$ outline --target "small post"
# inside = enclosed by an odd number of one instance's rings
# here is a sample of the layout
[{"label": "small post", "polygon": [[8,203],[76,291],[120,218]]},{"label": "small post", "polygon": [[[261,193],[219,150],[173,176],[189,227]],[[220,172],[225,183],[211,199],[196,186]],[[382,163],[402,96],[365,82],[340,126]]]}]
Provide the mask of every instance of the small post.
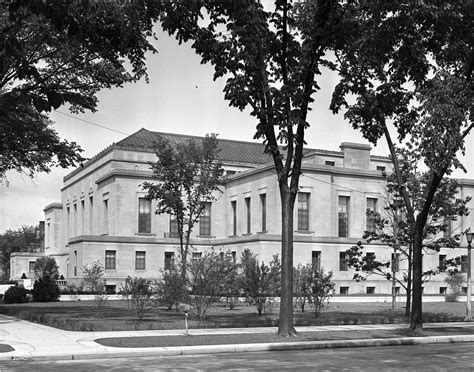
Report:
[{"label": "small post", "polygon": [[188,336],[188,312],[189,312],[191,308],[189,304],[180,303],[178,306],[179,311],[183,313],[184,313],[185,319],[185,335]]}]

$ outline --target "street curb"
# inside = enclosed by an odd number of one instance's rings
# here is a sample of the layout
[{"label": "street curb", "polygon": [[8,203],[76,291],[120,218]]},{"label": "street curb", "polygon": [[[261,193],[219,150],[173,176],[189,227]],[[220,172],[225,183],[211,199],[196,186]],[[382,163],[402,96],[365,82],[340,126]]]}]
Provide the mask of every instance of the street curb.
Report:
[{"label": "street curb", "polygon": [[205,354],[234,353],[251,352],[305,350],[316,349],[348,348],[365,347],[411,345],[447,343],[453,343],[474,342],[474,335],[455,335],[453,336],[411,337],[395,338],[360,339],[350,340],[317,341],[297,342],[275,343],[232,344],[226,345],[210,345],[188,346],[131,349],[115,348],[118,350],[104,350],[100,352],[50,355],[16,356],[0,355],[0,361],[25,360],[77,360],[96,359],[105,357],[112,358],[142,357],[157,356],[171,356]]}]

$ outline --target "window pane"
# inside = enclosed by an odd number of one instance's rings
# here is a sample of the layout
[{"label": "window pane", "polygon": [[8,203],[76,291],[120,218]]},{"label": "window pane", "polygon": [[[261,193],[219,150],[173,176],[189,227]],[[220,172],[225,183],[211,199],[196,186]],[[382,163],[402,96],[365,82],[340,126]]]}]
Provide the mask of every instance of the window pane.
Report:
[{"label": "window pane", "polygon": [[201,214],[199,224],[200,222],[200,230],[199,235],[202,236],[210,236],[211,234],[211,204],[210,202],[206,202]]},{"label": "window pane", "polygon": [[136,263],[135,261],[136,270],[145,270],[146,266],[146,252],[144,251],[137,251],[136,254]]},{"label": "window pane", "polygon": [[347,256],[346,252],[340,252],[340,271],[347,271],[348,269]]},{"label": "window pane", "polygon": [[105,269],[115,269],[116,267],[116,251],[106,251],[105,264]]},{"label": "window pane", "polygon": [[172,266],[174,259],[174,252],[165,252],[165,262],[164,266],[165,270],[170,270]]},{"label": "window pane", "polygon": [[151,200],[149,200],[145,198],[139,198],[139,215],[138,232],[141,233],[150,233],[151,231]]},{"label": "window pane", "polygon": [[312,269],[316,271],[320,271],[321,265],[321,252],[319,251],[312,251]]},{"label": "window pane", "polygon": [[235,201],[231,201],[232,218],[233,228],[233,234],[231,235],[237,235],[237,213],[236,208],[237,202]]},{"label": "window pane", "polygon": [[177,238],[179,237],[178,226],[178,222],[175,216],[171,215],[170,218],[170,238]]},{"label": "window pane", "polygon": [[348,227],[349,211],[349,200],[350,200],[348,196],[339,196],[338,211],[338,236],[341,237],[348,237],[349,225]]},{"label": "window pane", "polygon": [[266,194],[262,194],[260,195],[261,209],[261,232],[266,231]]},{"label": "window pane", "polygon": [[377,199],[375,198],[367,198],[366,209],[367,207],[367,220],[366,230],[370,232],[375,232],[375,220],[374,216],[369,213],[368,212],[369,211],[377,212]]},{"label": "window pane", "polygon": [[250,197],[246,197],[248,198],[245,198],[246,211],[247,225],[247,233],[250,234],[251,232],[251,201]]},{"label": "window pane", "polygon": [[298,193],[298,230],[301,231],[308,231],[309,229],[309,193]]}]

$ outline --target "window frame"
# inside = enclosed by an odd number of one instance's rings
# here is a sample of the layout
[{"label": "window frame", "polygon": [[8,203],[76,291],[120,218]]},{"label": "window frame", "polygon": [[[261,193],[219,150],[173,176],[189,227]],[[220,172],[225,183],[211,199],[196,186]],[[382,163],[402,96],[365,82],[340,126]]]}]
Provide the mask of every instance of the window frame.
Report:
[{"label": "window frame", "polygon": [[151,204],[151,200],[145,197],[138,197],[138,234],[151,234],[151,212],[152,208]]},{"label": "window frame", "polygon": [[[135,270],[146,270],[146,251],[135,251]],[[142,257],[139,257],[139,255],[141,256],[142,253],[143,255]]]},{"label": "window frame", "polygon": [[105,270],[116,270],[116,250],[106,250],[105,253]]},{"label": "window frame", "polygon": [[309,231],[310,221],[310,192],[298,192],[297,201],[297,231]]}]

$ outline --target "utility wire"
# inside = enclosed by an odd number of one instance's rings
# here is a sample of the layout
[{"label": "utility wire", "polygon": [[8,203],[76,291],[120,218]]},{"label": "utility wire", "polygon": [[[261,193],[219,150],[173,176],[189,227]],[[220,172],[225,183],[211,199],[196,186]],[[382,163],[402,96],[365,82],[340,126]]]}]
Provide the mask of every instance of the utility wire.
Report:
[{"label": "utility wire", "polygon": [[56,112],[74,119],[77,120],[96,126],[101,128],[115,132],[120,134],[127,135],[127,136],[131,134],[123,132],[122,132],[103,125],[93,122],[83,119],[77,117],[58,110],[54,111]]}]

